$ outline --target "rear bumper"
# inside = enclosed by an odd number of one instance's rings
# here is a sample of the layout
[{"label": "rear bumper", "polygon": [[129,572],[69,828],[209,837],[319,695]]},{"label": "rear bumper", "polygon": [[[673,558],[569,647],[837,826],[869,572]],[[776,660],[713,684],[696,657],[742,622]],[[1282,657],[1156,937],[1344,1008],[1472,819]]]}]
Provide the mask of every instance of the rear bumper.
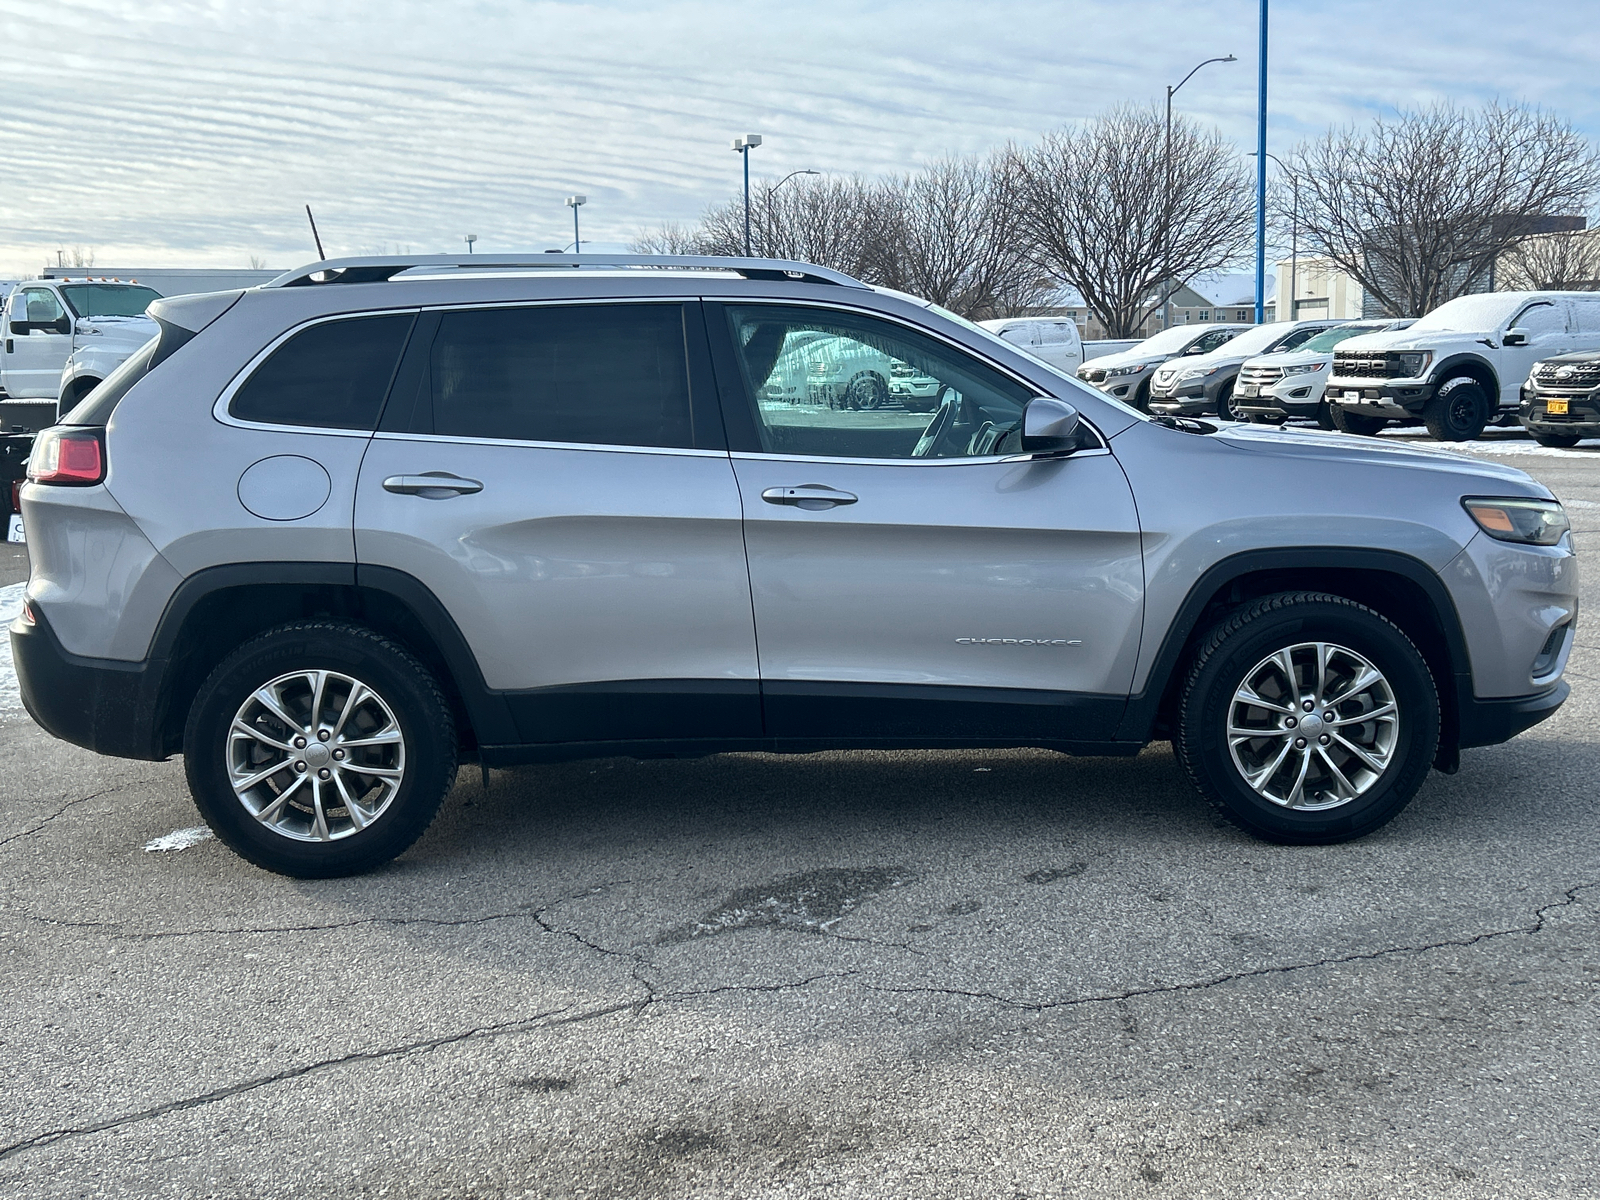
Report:
[{"label": "rear bumper", "polygon": [[1459,745],[1463,748],[1493,745],[1504,742],[1552,716],[1570,695],[1570,684],[1562,679],[1553,687],[1543,692],[1527,696],[1495,699],[1461,698],[1459,702]]},{"label": "rear bumper", "polygon": [[130,662],[82,657],[66,652],[41,614],[31,626],[20,617],[10,625],[10,641],[22,698],[31,717],[53,736],[105,755],[159,761],[167,757],[159,748],[160,688],[164,663],[153,660]]}]

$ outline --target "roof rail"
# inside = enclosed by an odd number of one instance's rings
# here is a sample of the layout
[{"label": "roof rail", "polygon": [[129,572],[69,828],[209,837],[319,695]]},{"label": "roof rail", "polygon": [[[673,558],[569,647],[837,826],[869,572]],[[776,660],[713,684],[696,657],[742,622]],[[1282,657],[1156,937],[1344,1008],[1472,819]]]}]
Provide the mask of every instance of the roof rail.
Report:
[{"label": "roof rail", "polygon": [[385,282],[412,270],[447,268],[482,270],[570,269],[579,268],[636,268],[728,271],[747,278],[768,281],[822,283],[854,287],[867,287],[863,282],[831,269],[789,260],[699,255],[548,254],[371,256],[326,260],[299,267],[261,285],[266,288]]}]

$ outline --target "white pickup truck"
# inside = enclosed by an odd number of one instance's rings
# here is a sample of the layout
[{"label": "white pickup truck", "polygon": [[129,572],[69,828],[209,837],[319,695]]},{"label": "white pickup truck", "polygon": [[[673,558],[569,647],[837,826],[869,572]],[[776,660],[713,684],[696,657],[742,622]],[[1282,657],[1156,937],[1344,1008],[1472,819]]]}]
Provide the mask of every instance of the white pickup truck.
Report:
[{"label": "white pickup truck", "polygon": [[113,369],[157,332],[156,323],[145,315],[145,308],[161,295],[153,288],[127,280],[73,278],[24,280],[13,289],[5,304],[0,352],[0,389],[4,390],[0,419],[6,428],[31,433],[56,422],[58,411],[69,409]]}]

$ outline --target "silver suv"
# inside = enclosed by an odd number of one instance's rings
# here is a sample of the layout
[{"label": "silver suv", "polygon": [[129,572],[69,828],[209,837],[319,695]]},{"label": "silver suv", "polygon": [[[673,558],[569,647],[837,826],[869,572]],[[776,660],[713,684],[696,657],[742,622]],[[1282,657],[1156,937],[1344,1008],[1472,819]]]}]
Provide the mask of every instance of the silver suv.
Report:
[{"label": "silver suv", "polygon": [[[350,873],[389,860],[422,835],[466,758],[488,766],[603,755],[672,756],[741,750],[1032,746],[1090,755],[1127,755],[1167,738],[1196,787],[1243,829],[1285,843],[1333,842],[1364,835],[1396,815],[1433,767],[1455,771],[1460,748],[1500,742],[1548,716],[1565,700],[1578,587],[1566,516],[1547,490],[1519,471],[1439,453],[1141,414],[950,313],[811,265],[767,260],[536,255],[501,259],[383,258],[320,262],[252,290],[156,301],[160,334],[38,442],[22,497],[34,570],[11,638],[27,708],[53,734],[105,754],[158,760],[181,751],[199,811],[227,844],[260,866],[303,877]],[[934,381],[934,412],[821,406],[806,401],[807,356],[788,349],[821,336],[855,343]]]}]

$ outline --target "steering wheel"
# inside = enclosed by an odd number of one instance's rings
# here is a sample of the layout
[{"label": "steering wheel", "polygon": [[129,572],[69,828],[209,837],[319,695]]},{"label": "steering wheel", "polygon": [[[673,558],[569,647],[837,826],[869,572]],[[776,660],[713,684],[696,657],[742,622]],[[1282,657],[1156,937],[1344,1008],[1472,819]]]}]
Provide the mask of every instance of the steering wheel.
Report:
[{"label": "steering wheel", "polygon": [[912,457],[926,457],[931,455],[949,431],[956,420],[962,400],[961,394],[948,384],[943,384],[940,389],[938,407],[912,451]]}]

